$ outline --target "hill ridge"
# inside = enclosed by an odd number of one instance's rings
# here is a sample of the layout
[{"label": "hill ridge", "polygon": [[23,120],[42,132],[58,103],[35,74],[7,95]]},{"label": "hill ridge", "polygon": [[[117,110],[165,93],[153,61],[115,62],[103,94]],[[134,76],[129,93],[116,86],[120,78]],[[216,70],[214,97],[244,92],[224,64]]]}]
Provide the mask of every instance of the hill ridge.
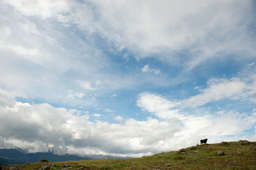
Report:
[{"label": "hill ridge", "polygon": [[[56,170],[67,170],[67,168],[71,170],[100,169],[156,169],[160,170],[165,169],[203,169],[201,170],[212,169],[216,170],[219,169],[240,169],[242,170],[249,169],[256,170],[256,142],[250,142],[245,140],[241,140],[236,142],[224,142],[213,144],[206,144],[193,146],[181,149],[177,151],[165,152],[157,154],[150,156],[144,156],[140,158],[118,159],[89,160],[75,161],[46,163],[49,169]],[[31,169],[39,169],[46,164],[38,163],[32,164],[26,164],[17,166],[20,170]],[[10,167],[4,167],[4,169],[8,169]]]}]

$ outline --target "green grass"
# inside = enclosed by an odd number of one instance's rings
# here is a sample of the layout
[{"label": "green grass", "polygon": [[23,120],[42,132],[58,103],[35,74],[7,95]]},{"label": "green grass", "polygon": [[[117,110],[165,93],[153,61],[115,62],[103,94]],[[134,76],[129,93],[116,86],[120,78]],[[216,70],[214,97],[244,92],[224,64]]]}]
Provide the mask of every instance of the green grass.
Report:
[{"label": "green grass", "polygon": [[[51,166],[51,170],[59,170],[64,168],[77,169],[84,167],[84,169],[96,170],[100,169],[104,170],[113,169],[123,169],[132,170],[141,169],[139,170],[146,169],[162,170],[165,169],[182,169],[205,170],[221,170],[225,169],[232,170],[256,170],[256,142],[238,141],[240,142],[224,142],[217,144],[210,144],[200,145],[182,149],[178,151],[168,152],[158,154],[151,156],[145,156],[140,158],[124,159],[112,159],[94,160],[90,160],[67,162],[59,162],[49,163]],[[30,164],[19,165],[19,169],[24,170],[39,169],[42,165],[47,163],[32,163]],[[224,155],[218,155],[218,151],[224,152]],[[7,170],[7,167],[3,168]]]}]

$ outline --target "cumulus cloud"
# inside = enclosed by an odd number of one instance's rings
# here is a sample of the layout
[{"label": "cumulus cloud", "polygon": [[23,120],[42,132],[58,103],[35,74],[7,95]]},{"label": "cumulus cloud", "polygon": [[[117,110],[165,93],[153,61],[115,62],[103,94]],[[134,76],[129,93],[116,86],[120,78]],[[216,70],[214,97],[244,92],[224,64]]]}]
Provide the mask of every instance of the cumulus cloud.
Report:
[{"label": "cumulus cloud", "polygon": [[242,99],[247,100],[251,100],[252,102],[255,97],[255,84],[256,80],[252,74],[251,76],[242,79],[238,78],[224,79],[212,79],[207,82],[207,84],[206,88],[200,90],[199,94],[196,95],[182,101],[185,106],[192,107],[196,107],[205,105],[205,104],[214,102],[226,99],[233,100],[240,100]]},{"label": "cumulus cloud", "polygon": [[176,103],[174,102],[169,101],[165,99],[160,96],[148,93],[142,93],[139,97],[137,101],[137,105],[143,109],[150,112],[156,112],[160,110],[163,111],[169,110],[171,108],[176,106]]},{"label": "cumulus cloud", "polygon": [[238,97],[241,95],[246,87],[246,84],[240,80],[235,78],[230,80],[224,79],[213,79],[209,81],[208,80],[207,88],[201,90],[199,95],[193,96],[185,101],[184,101],[186,105],[189,105],[194,107],[201,106],[210,102],[212,102],[224,99]]},{"label": "cumulus cloud", "polygon": [[[236,135],[251,127],[256,121],[255,115],[243,115],[232,112],[216,116],[208,115],[186,115],[179,112],[171,116],[167,116],[163,120],[161,115],[171,114],[173,103],[159,96],[149,95],[141,96],[142,100],[146,100],[145,104],[140,104],[140,107],[154,113],[159,118],[151,118],[150,115],[147,119],[140,121],[133,119],[124,120],[121,124],[110,123],[103,121],[90,122],[88,115],[75,110],[69,110],[62,108],[57,108],[48,104],[32,104],[17,102],[14,96],[5,91],[1,91],[0,98],[1,103],[0,108],[1,113],[0,118],[1,145],[8,146],[16,146],[27,149],[30,151],[45,151],[49,145],[65,153],[94,154],[108,154],[122,156],[139,156],[164,151],[171,150],[190,145],[196,144],[200,138],[208,136],[211,142],[219,141],[221,137],[232,135]],[[157,108],[153,110],[144,96],[154,98],[151,103]],[[156,100],[161,100],[161,102],[156,102]]]},{"label": "cumulus cloud", "polygon": [[[223,136],[232,135],[230,134],[237,135],[244,130],[255,125],[255,114],[248,115],[244,115],[240,113],[236,112],[228,111],[222,111],[223,114],[214,115],[210,113],[200,114],[188,114],[182,110],[182,105],[183,101],[180,101],[180,105],[178,105],[174,108],[170,107],[169,100],[157,95],[153,94],[147,94],[143,93],[139,98],[137,104],[142,108],[154,113],[154,115],[160,118],[171,119],[175,120],[176,124],[180,123],[182,127],[175,135],[177,140],[184,140],[186,137],[189,141],[189,138],[194,139],[202,137],[211,137],[214,139]],[[225,121],[230,122],[225,125]],[[142,104],[144,100],[146,104]],[[155,99],[159,102],[155,102],[154,98]],[[152,107],[157,109],[152,110]],[[195,135],[195,138],[192,136]]]}]

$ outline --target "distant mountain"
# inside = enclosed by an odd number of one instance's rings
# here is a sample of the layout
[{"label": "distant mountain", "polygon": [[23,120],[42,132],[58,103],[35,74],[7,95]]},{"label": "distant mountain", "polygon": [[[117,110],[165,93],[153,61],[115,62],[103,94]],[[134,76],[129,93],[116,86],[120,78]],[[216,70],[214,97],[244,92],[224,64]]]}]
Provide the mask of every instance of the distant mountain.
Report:
[{"label": "distant mountain", "polygon": [[1,158],[0,156],[0,165],[8,165],[9,163],[8,159],[4,158]]},{"label": "distant mountain", "polygon": [[45,152],[27,153],[20,149],[15,149],[0,149],[0,165],[15,164],[22,164],[32,162],[37,162],[41,159],[46,159],[50,161],[75,161],[80,160],[97,159],[97,157],[93,156],[92,157],[88,156],[82,156],[66,154],[64,155],[58,155],[51,152]]}]

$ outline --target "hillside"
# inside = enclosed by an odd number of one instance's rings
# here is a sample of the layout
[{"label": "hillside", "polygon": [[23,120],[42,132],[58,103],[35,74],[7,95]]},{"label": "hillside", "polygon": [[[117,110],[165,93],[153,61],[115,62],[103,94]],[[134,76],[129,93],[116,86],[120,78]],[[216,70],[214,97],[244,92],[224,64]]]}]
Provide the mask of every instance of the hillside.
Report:
[{"label": "hillside", "polygon": [[[227,169],[256,170],[256,142],[240,141],[238,142],[224,142],[216,144],[211,144],[199,145],[186,148],[177,151],[162,153],[151,156],[146,156],[141,158],[123,159],[114,159],[92,160],[74,161],[66,162],[44,163],[33,163],[21,165],[16,167],[22,170],[37,169],[68,170],[68,169],[72,170],[99,169],[153,169],[157,170],[164,169],[203,169],[201,170],[211,169],[218,170]],[[2,169],[7,169],[10,167],[5,167]]]}]

